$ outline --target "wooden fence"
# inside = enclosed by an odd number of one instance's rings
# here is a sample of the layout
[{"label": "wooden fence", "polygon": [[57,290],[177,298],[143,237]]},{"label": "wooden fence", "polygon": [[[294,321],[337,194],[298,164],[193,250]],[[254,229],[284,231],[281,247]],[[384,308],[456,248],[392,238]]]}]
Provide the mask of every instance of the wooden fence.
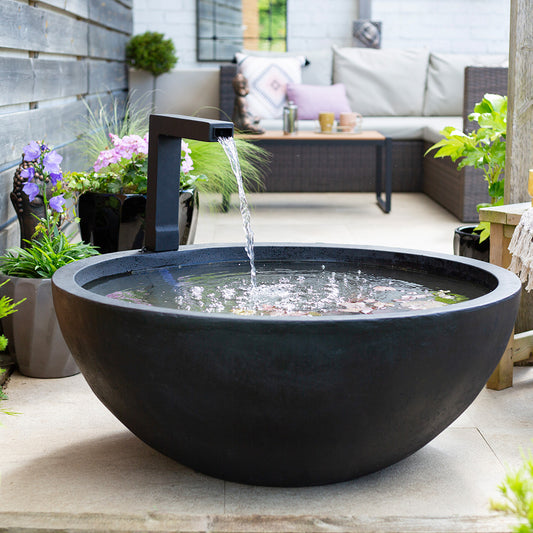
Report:
[{"label": "wooden fence", "polygon": [[125,61],[125,45],[132,32],[132,0],[44,0],[24,2],[15,0],[0,0],[0,18],[2,29],[0,33],[0,252],[10,246],[17,245],[19,240],[18,224],[9,198],[14,170],[21,160],[22,149],[30,140],[43,139],[50,146],[57,149],[64,157],[62,167],[64,171],[87,169],[89,163],[77,146],[76,139],[88,112],[84,101],[93,109],[102,104],[107,105],[113,100],[125,101],[128,82]]}]

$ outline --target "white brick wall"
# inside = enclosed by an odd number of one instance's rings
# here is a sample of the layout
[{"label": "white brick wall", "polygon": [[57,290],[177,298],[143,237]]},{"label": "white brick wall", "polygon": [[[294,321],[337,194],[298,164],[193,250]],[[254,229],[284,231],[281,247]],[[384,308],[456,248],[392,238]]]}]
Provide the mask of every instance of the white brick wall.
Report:
[{"label": "white brick wall", "polygon": [[352,40],[352,21],[357,19],[358,9],[357,0],[335,0],[327,3],[322,0],[287,0],[288,44],[288,50],[301,51],[324,48],[336,44],[340,46],[351,46]]},{"label": "white brick wall", "polygon": [[404,48],[425,46],[432,51],[446,53],[486,53],[507,54],[509,43],[510,9],[510,0],[372,0],[372,18],[383,22],[382,44],[384,48]]},{"label": "white brick wall", "polygon": [[[508,53],[510,0],[372,0],[372,18],[383,22],[383,48],[405,48],[426,46],[430,51],[453,53]],[[288,46],[291,51],[323,48],[333,43],[343,46],[350,46],[352,22],[357,18],[358,0],[335,0],[326,3],[322,0],[288,0]],[[134,34],[141,33],[147,30],[160,32],[173,39],[179,58],[178,69],[213,65],[196,63],[196,0],[134,0]]]}]

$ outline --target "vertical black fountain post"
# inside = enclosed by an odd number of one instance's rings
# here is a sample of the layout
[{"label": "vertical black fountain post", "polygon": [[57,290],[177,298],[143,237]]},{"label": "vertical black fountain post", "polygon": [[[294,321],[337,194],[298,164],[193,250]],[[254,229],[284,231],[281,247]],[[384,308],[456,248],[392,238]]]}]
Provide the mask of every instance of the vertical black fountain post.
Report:
[{"label": "vertical black fountain post", "polygon": [[149,135],[147,197],[145,227],[145,249],[150,252],[172,251],[178,249],[179,245],[178,219],[179,211],[179,193],[181,154],[181,139],[186,138],[209,142],[216,142],[219,137],[233,137],[233,123],[229,122],[176,115],[151,115],[149,123]]}]

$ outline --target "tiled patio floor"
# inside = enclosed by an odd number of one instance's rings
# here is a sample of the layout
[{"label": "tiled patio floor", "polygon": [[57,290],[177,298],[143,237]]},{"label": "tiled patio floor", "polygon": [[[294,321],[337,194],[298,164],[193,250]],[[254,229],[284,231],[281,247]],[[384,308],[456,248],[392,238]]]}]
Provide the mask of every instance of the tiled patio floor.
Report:
[{"label": "tiled patio floor", "polygon": [[[421,450],[394,466],[354,481],[322,487],[287,489],[245,486],[200,475],[149,448],[129,432],[95,398],[82,376],[51,380],[30,379],[15,373],[8,386],[9,400],[5,406],[22,414],[15,417],[2,417],[3,426],[0,430],[0,531],[105,531],[344,532],[507,532],[512,521],[489,510],[489,499],[497,494],[497,485],[502,481],[506,465],[517,466],[521,461],[520,449],[533,447],[533,367],[516,367],[514,388],[498,392],[483,390],[468,410],[450,427]],[[393,211],[387,216],[376,207],[371,194],[291,195],[267,194],[251,196],[256,241],[355,243],[394,246],[451,252],[452,233],[459,221],[421,194],[393,194]],[[204,198],[196,242],[242,242],[242,229],[237,209],[221,215]]]}]

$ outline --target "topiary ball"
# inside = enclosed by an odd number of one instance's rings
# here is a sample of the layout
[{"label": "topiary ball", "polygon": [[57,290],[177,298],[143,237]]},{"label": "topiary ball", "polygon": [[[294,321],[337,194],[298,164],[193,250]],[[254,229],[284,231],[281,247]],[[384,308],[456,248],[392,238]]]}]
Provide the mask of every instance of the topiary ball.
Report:
[{"label": "topiary ball", "polygon": [[135,36],[130,39],[126,46],[126,59],[129,65],[138,69],[146,70],[155,76],[158,76],[171,70],[177,62],[178,58],[175,53],[175,48],[171,39],[164,39],[164,35],[161,33],[147,31],[147,32]]}]

